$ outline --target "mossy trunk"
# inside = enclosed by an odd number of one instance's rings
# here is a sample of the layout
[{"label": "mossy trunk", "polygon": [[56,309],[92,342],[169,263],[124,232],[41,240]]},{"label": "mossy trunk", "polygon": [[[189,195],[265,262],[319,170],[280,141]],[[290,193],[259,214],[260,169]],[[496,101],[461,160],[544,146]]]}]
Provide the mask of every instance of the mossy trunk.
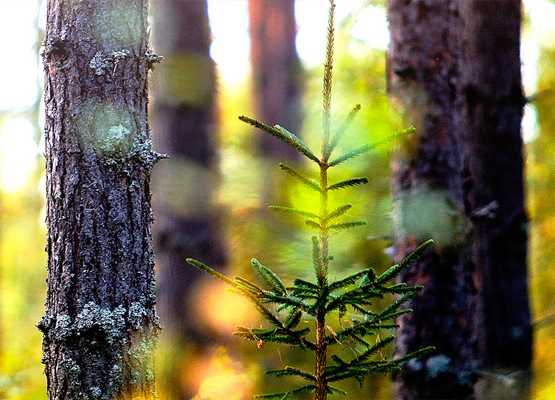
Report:
[{"label": "mossy trunk", "polygon": [[159,328],[155,307],[153,255],[151,240],[150,172],[159,155],[152,150],[147,119],[147,73],[157,59],[149,50],[147,30],[147,0],[97,0],[93,2],[80,0],[49,0],[47,4],[47,25],[43,56],[45,70],[47,218],[48,290],[45,315],[38,326],[44,334],[43,348],[49,400],[122,399],[151,399],[156,397],[153,368],[153,353]]},{"label": "mossy trunk", "polygon": [[388,75],[390,94],[399,104],[405,115],[405,124],[416,126],[416,135],[405,139],[392,161],[392,190],[394,206],[396,261],[400,261],[423,241],[432,238],[436,244],[422,256],[416,264],[401,276],[401,280],[410,285],[424,285],[424,290],[408,305],[415,311],[401,318],[395,355],[402,356],[426,346],[433,345],[438,349],[428,357],[408,362],[396,377],[394,386],[397,399],[470,399],[473,395],[472,372],[477,368],[472,337],[472,322],[475,305],[468,225],[464,210],[461,152],[457,109],[459,105],[457,84],[459,72],[460,34],[461,30],[457,0],[410,1],[388,0],[388,9],[392,42],[388,56]]},{"label": "mossy trunk", "polygon": [[[253,78],[253,97],[255,105],[255,118],[271,126],[278,124],[299,136],[300,132],[302,115],[301,108],[301,65],[296,50],[295,40],[297,30],[294,11],[294,0],[248,0],[249,16],[249,29],[251,41],[251,50],[250,54]],[[268,155],[275,157],[294,159],[298,159],[298,153],[293,150],[283,146],[271,136],[264,136],[262,144],[263,152]]]}]

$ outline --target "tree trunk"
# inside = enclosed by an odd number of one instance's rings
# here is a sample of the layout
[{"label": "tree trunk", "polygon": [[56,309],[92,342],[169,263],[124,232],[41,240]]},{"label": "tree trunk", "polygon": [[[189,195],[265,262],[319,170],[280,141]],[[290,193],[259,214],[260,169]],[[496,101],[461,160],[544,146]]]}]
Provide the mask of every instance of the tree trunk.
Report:
[{"label": "tree trunk", "polygon": [[388,57],[389,93],[397,100],[405,113],[405,123],[416,125],[415,137],[405,138],[402,150],[398,151],[392,163],[392,191],[393,195],[396,251],[396,261],[400,261],[422,241],[433,238],[437,244],[400,278],[410,285],[424,285],[426,289],[408,306],[415,311],[401,318],[396,353],[400,356],[433,344],[438,350],[427,358],[411,361],[395,379],[395,390],[397,399],[469,399],[473,393],[471,373],[475,368],[470,323],[474,309],[472,284],[463,200],[461,166],[456,109],[458,105],[457,90],[460,21],[457,14],[457,0],[412,1],[388,0],[388,9],[392,41]]},{"label": "tree trunk", "polygon": [[147,119],[147,73],[157,59],[148,49],[147,20],[147,0],[102,0],[90,1],[48,0],[47,26],[43,57],[45,69],[46,138],[48,290],[45,315],[38,325],[44,334],[43,346],[48,395],[50,400],[111,399],[152,399],[156,397],[153,368],[153,352],[159,327],[155,310],[153,255],[151,241],[150,172],[159,155],[152,150]]},{"label": "tree trunk", "polygon": [[464,101],[462,131],[464,135],[465,177],[465,190],[467,210],[473,221],[474,233],[472,260],[475,266],[474,277],[479,294],[479,306],[476,318],[476,336],[480,338],[478,352],[481,366],[486,369],[523,370],[531,367],[531,330],[528,298],[526,261],[527,251],[527,217],[524,204],[523,155],[521,133],[521,122],[525,100],[522,88],[520,55],[521,0],[494,2],[484,0],[461,1],[460,11],[463,22],[463,44],[462,94]]},{"label": "tree trunk", "polygon": [[[389,76],[391,92],[408,112],[408,122],[417,125],[417,137],[409,139],[392,164],[397,256],[401,257],[421,240],[431,237],[436,240],[436,253],[430,253],[401,278],[412,284],[424,284],[426,289],[410,306],[416,311],[402,319],[397,353],[401,355],[426,345],[437,345],[438,351],[426,360],[408,363],[396,379],[397,398],[406,399],[445,398],[526,398],[526,374],[513,375],[508,381],[498,374],[528,370],[531,359],[531,335],[526,272],[526,218],[523,197],[522,145],[520,135],[523,100],[520,72],[519,43],[520,1],[492,2],[484,0],[458,1],[388,0],[392,39],[389,57]],[[516,381],[517,391],[494,382]]]},{"label": "tree trunk", "polygon": [[[154,191],[159,205],[154,229],[158,271],[158,309],[174,350],[174,356],[171,361],[169,384],[166,389],[173,399],[189,399],[193,394],[190,387],[183,384],[182,367],[192,360],[181,359],[190,355],[191,347],[205,347],[215,338],[200,329],[204,325],[191,313],[193,290],[199,279],[200,271],[186,263],[186,258],[191,257],[202,261],[220,270],[225,262],[224,240],[219,236],[218,219],[211,205],[215,183],[213,167],[215,156],[215,111],[216,79],[215,66],[209,54],[211,41],[206,0],[156,0],[153,4],[155,15],[153,34],[156,51],[165,56],[157,71],[156,88],[152,112],[153,137],[157,148],[170,157],[157,168]],[[189,346],[189,352],[184,351],[183,346]]]},{"label": "tree trunk", "polygon": [[[299,134],[301,125],[300,62],[296,50],[295,40],[296,36],[296,27],[294,11],[294,0],[249,0],[248,4],[249,14],[249,29],[251,41],[251,59],[253,82],[253,90],[256,113],[255,117],[267,124],[272,125],[279,124],[295,134]],[[264,153],[277,157],[293,159],[298,158],[298,152],[287,147],[268,135],[263,135],[262,140]]]},{"label": "tree trunk", "polygon": [[211,194],[214,183],[211,169],[214,161],[214,125],[216,80],[214,64],[208,53],[211,41],[208,20],[206,0],[156,0],[155,49],[164,56],[157,81],[159,89],[156,93],[153,111],[153,126],[154,138],[158,148],[170,157],[157,172],[161,182],[156,187],[160,203],[160,211],[157,215],[156,230],[160,269],[159,289],[161,314],[165,319],[165,323],[180,331],[182,335],[194,333],[194,325],[186,305],[188,295],[198,276],[197,271],[186,264],[185,259],[190,256],[216,267],[224,264],[223,247],[211,220]]}]

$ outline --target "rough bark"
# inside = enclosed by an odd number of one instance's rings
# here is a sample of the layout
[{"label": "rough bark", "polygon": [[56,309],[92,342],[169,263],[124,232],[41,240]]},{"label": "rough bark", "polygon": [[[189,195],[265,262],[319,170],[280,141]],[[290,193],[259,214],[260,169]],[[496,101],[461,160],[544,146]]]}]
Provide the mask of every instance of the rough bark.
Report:
[{"label": "rough bark", "polygon": [[436,345],[437,351],[426,359],[412,360],[395,378],[396,399],[470,399],[473,392],[472,372],[475,368],[471,336],[474,286],[472,282],[463,201],[460,149],[456,114],[452,111],[458,107],[457,92],[460,23],[457,12],[457,0],[418,0],[414,1],[388,0],[388,9],[392,41],[388,57],[388,74],[390,95],[396,99],[405,113],[405,121],[417,128],[415,137],[408,138],[392,162],[392,190],[394,206],[396,261],[400,261],[422,241],[433,237],[437,244],[400,278],[410,285],[424,285],[425,289],[409,306],[414,312],[401,318],[397,341],[396,354],[401,356],[429,345]]},{"label": "rough bark", "polygon": [[47,25],[43,56],[45,70],[46,138],[48,290],[45,315],[38,326],[44,334],[43,347],[48,396],[50,400],[111,399],[155,399],[153,352],[159,327],[155,310],[153,255],[151,241],[150,172],[159,155],[152,150],[147,119],[147,73],[157,59],[148,49],[147,22],[147,0],[100,0],[92,1],[48,0]]},{"label": "rough bark", "polygon": [[[294,10],[294,0],[249,0],[248,4],[249,14],[249,29],[251,41],[251,59],[253,82],[253,92],[256,112],[255,117],[267,124],[272,125],[278,124],[299,135],[301,123],[300,74],[301,68],[295,45],[296,29]],[[298,152],[285,146],[268,135],[264,135],[262,138],[263,150],[268,155],[291,158],[298,158]]]},{"label": "rough bark", "polygon": [[480,338],[478,352],[482,368],[529,369],[531,362],[531,332],[527,285],[527,217],[524,204],[523,153],[521,134],[521,122],[525,100],[522,87],[520,55],[521,0],[494,2],[483,0],[462,1],[460,10],[463,23],[463,65],[461,80],[464,102],[462,131],[464,135],[465,177],[465,191],[467,212],[473,220],[474,234],[472,260],[475,265],[474,278],[480,295],[478,312],[476,316],[476,336]]}]

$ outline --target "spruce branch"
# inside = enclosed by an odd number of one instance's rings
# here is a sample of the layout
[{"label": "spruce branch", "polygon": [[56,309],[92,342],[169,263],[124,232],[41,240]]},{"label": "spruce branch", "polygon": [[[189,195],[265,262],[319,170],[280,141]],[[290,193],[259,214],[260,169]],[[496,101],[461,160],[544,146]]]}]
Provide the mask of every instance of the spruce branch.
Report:
[{"label": "spruce branch", "polygon": [[294,283],[296,287],[302,287],[318,291],[318,285],[315,284],[311,282],[298,278],[294,280]]},{"label": "spruce branch", "polygon": [[203,263],[191,258],[187,258],[186,261],[197,268],[206,272],[218,279],[234,287],[238,287],[238,284],[211,268],[204,264]]},{"label": "spruce branch", "polygon": [[423,348],[410,353],[400,358],[393,360],[396,364],[400,364],[411,360],[415,358],[424,357],[434,352],[437,349],[433,346],[429,346],[424,348]]},{"label": "spruce branch", "polygon": [[344,135],[347,131],[355,117],[361,109],[361,105],[357,104],[351,111],[348,115],[345,121],[338,131],[334,136],[326,150],[324,154],[323,161],[327,162],[332,153],[335,149],[340,140]]},{"label": "spruce branch", "polygon": [[390,315],[395,312],[403,305],[412,299],[418,292],[413,292],[404,295],[400,298],[395,301],[380,312],[375,319],[382,321],[387,320]]},{"label": "spruce branch", "polygon": [[304,288],[300,287],[302,288],[293,288],[290,295],[298,297],[304,300],[307,299],[316,299],[318,296],[318,291],[313,289]]},{"label": "spruce branch", "polygon": [[411,267],[413,263],[417,261],[428,248],[433,245],[434,241],[431,239],[422,244],[414,251],[408,256],[400,263],[391,267],[377,278],[377,283],[383,283],[395,278],[403,272]]},{"label": "spruce branch", "polygon": [[[291,390],[255,396],[260,399],[291,399],[302,392],[313,392],[316,400],[327,400],[328,394],[346,394],[329,384],[347,379],[354,379],[362,386],[365,377],[372,373],[390,373],[400,370],[402,364],[414,358],[428,355],[434,348],[427,347],[397,359],[385,359],[381,351],[395,340],[392,334],[380,340],[379,332],[400,328],[395,320],[413,311],[403,306],[422,290],[422,286],[410,286],[405,283],[388,283],[413,265],[434,241],[425,242],[398,264],[378,275],[373,268],[366,268],[349,274],[330,283],[329,272],[333,258],[330,254],[330,237],[333,232],[365,225],[363,220],[332,223],[353,208],[349,203],[329,211],[330,196],[337,190],[367,184],[368,178],[356,177],[329,184],[329,169],[398,137],[412,133],[414,128],[401,131],[380,142],[360,147],[337,157],[330,162],[329,158],[361,108],[356,104],[330,142],[332,75],[334,48],[334,1],[330,0],[330,10],[328,22],[328,37],[323,85],[322,156],[321,161],[300,138],[278,125],[272,127],[249,117],[239,116],[241,120],[272,135],[318,164],[319,179],[314,179],[285,164],[279,164],[280,168],[290,176],[315,192],[319,198],[319,210],[308,210],[279,206],[270,206],[269,210],[292,214],[304,218],[306,224],[318,232],[311,237],[314,280],[295,278],[292,286],[287,286],[277,274],[253,258],[251,263],[262,285],[239,277],[231,279],[196,260],[186,259],[189,263],[231,286],[232,290],[249,299],[269,327],[253,328],[238,326],[233,334],[246,340],[253,341],[261,348],[266,342],[283,344],[311,352],[315,360],[315,368],[312,373],[292,366],[265,372],[276,377],[291,376],[310,382]],[[356,355],[344,359],[333,353],[339,346],[344,347],[347,342]],[[387,296],[401,296],[380,310],[376,309],[372,302]],[[340,328],[335,331],[328,323],[332,315],[339,316]],[[347,314],[350,318],[342,320]]]},{"label": "spruce branch", "polygon": [[284,376],[290,376],[292,375],[301,377],[309,381],[314,382],[316,381],[316,377],[312,374],[290,366],[288,366],[283,369],[267,370],[266,369],[265,374],[277,376],[277,377]]},{"label": "spruce branch", "polygon": [[289,213],[301,216],[315,219],[319,219],[319,217],[317,214],[307,211],[299,210],[294,208],[279,206],[269,206],[269,210],[273,211],[277,211]]},{"label": "spruce branch", "polygon": [[298,180],[306,186],[312,189],[320,192],[322,189],[321,183],[313,179],[308,177],[285,164],[281,163],[280,162],[279,166],[283,171],[287,173],[294,178]]},{"label": "spruce branch", "polygon": [[395,335],[391,335],[383,339],[379,340],[373,345],[366,350],[361,354],[357,356],[356,361],[359,362],[369,359],[369,358],[383,349],[395,340]]},{"label": "spruce branch", "polygon": [[253,294],[253,295],[257,295],[260,296],[264,294],[264,292],[260,287],[253,283],[241,277],[235,277],[234,280],[236,283]]},{"label": "spruce branch", "polygon": [[305,392],[314,392],[317,386],[314,385],[305,385],[290,391],[277,393],[258,395],[253,396],[258,399],[274,399],[278,398],[281,400],[286,400],[297,394]]},{"label": "spruce branch", "polygon": [[335,190],[354,186],[358,185],[367,184],[369,180],[365,177],[359,177],[357,178],[353,178],[342,181],[329,186],[328,186],[327,190]]},{"label": "spruce branch", "polygon": [[401,130],[394,134],[378,142],[371,144],[362,146],[343,155],[329,162],[330,167],[336,166],[341,163],[348,160],[370,151],[385,144],[389,143],[393,141],[398,138],[406,136],[415,133],[415,127],[411,127],[406,129]]},{"label": "spruce branch", "polygon": [[347,204],[339,207],[329,213],[328,214],[325,219],[329,221],[342,215],[352,208],[352,204]]},{"label": "spruce branch", "polygon": [[367,224],[365,221],[351,221],[349,222],[343,223],[333,224],[328,227],[329,230],[337,230],[350,229],[356,227],[363,226]]},{"label": "spruce branch", "polygon": [[253,258],[251,261],[252,265],[256,272],[274,293],[282,295],[287,294],[286,287],[278,276],[272,271],[268,268],[264,266],[257,260]]},{"label": "spruce branch", "polygon": [[335,5],[333,0],[330,0],[330,7],[328,21],[328,31],[326,53],[324,68],[323,91],[323,125],[322,154],[323,159],[328,152],[330,131],[331,109],[332,76],[334,51],[335,15]]},{"label": "spruce branch", "polygon": [[331,167],[335,166],[341,163],[357,156],[365,153],[370,151],[371,150],[377,146],[369,145],[364,145],[337,158],[330,162],[329,165]]},{"label": "spruce branch", "polygon": [[240,287],[234,288],[234,290],[248,299],[252,302],[255,308],[269,323],[278,328],[284,328],[283,323],[275,316],[273,312],[269,310],[257,296],[244,289]]},{"label": "spruce branch", "polygon": [[327,284],[327,278],[328,272],[326,263],[323,262],[321,255],[321,248],[319,239],[315,236],[312,237],[313,253],[313,263],[318,283],[318,287],[321,288],[325,287]]},{"label": "spruce branch", "polygon": [[322,229],[322,225],[318,223],[311,220],[305,220],[305,224],[312,228],[317,229],[315,230],[320,230]]},{"label": "spruce branch", "polygon": [[306,144],[298,137],[284,128],[278,125],[272,127],[252,118],[244,116],[239,116],[240,120],[266,132],[279,139],[308,158],[317,163],[321,162],[312,152]]},{"label": "spruce branch", "polygon": [[286,327],[290,329],[294,329],[300,322],[302,317],[302,313],[299,308],[293,308],[290,312],[286,319],[284,323]]},{"label": "spruce branch", "polygon": [[356,272],[340,280],[335,282],[330,285],[330,293],[333,293],[335,291],[354,284],[355,283],[360,279],[367,275],[369,271],[369,269],[364,269],[364,270]]}]

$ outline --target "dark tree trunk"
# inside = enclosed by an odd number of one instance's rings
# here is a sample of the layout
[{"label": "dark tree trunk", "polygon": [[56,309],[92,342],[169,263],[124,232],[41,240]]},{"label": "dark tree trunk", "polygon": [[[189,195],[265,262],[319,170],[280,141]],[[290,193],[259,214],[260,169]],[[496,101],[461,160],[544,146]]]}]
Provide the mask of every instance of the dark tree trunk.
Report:
[{"label": "dark tree trunk", "polygon": [[[249,0],[248,4],[249,14],[249,29],[251,41],[251,59],[253,82],[253,90],[256,113],[256,118],[270,125],[278,124],[299,135],[301,124],[300,74],[301,68],[295,45],[296,27],[294,8],[294,0]],[[298,152],[287,147],[268,135],[264,135],[262,139],[263,149],[266,154],[292,159],[298,157]]]},{"label": "dark tree trunk", "polygon": [[407,138],[402,150],[397,153],[392,163],[392,183],[396,244],[396,258],[398,262],[423,241],[432,237],[437,244],[422,257],[418,263],[400,278],[410,285],[425,285],[425,290],[409,305],[415,312],[401,318],[396,351],[398,357],[429,345],[436,345],[437,351],[428,358],[412,361],[396,376],[395,389],[397,399],[469,399],[473,392],[471,373],[475,368],[471,339],[471,322],[474,308],[473,297],[474,290],[471,275],[463,200],[460,151],[456,113],[452,112],[458,105],[456,84],[458,76],[460,22],[457,13],[457,0],[412,1],[388,0],[388,6],[391,35],[391,45],[388,58],[388,73],[390,94],[398,101],[406,114],[405,121],[417,128],[415,137]]},{"label": "dark tree trunk", "polygon": [[155,310],[153,255],[151,241],[150,172],[159,155],[152,150],[147,119],[147,74],[156,58],[148,49],[147,24],[147,0],[104,0],[88,1],[48,0],[47,27],[43,54],[45,70],[46,137],[48,290],[45,315],[38,325],[44,334],[43,349],[48,395],[50,400],[113,399],[155,399],[153,352],[159,327]]},{"label": "dark tree trunk", "polygon": [[460,9],[463,22],[463,45],[462,94],[464,101],[462,131],[464,135],[465,177],[465,190],[468,212],[473,221],[474,233],[472,260],[475,265],[475,279],[480,297],[476,323],[476,335],[480,338],[478,352],[482,368],[529,369],[531,362],[531,332],[527,285],[527,217],[524,204],[523,155],[521,133],[521,122],[525,100],[522,88],[520,55],[521,0],[494,2],[483,0],[462,1]]},{"label": "dark tree trunk", "polygon": [[[157,70],[156,88],[152,113],[153,136],[158,149],[170,156],[157,169],[155,175],[157,184],[154,189],[155,199],[159,205],[154,227],[158,272],[158,307],[162,321],[174,349],[174,356],[170,362],[170,375],[166,390],[174,400],[192,398],[191,388],[183,384],[182,369],[190,360],[184,360],[191,352],[191,348],[201,351],[215,338],[199,328],[203,326],[191,312],[193,292],[201,273],[186,263],[186,258],[191,257],[202,261],[217,269],[221,269],[225,261],[223,241],[219,234],[217,217],[211,204],[212,194],[215,183],[213,167],[215,159],[215,107],[216,81],[215,66],[209,54],[211,41],[206,0],[156,0],[153,5],[155,19],[153,33],[156,50],[165,57]],[[183,351],[186,345],[189,351]]]},{"label": "dark tree trunk", "polygon": [[393,189],[396,229],[397,257],[401,257],[417,243],[429,236],[436,240],[436,249],[402,277],[411,284],[423,284],[427,289],[410,305],[416,312],[402,319],[397,352],[401,355],[426,345],[437,345],[438,351],[428,359],[409,363],[396,378],[396,395],[401,399],[518,398],[526,396],[525,380],[515,376],[520,393],[491,382],[504,380],[497,374],[528,370],[531,358],[531,336],[527,290],[526,263],[526,217],[524,205],[522,145],[520,135],[523,100],[520,72],[519,43],[520,1],[492,2],[484,0],[460,1],[388,0],[392,39],[389,57],[389,77],[391,93],[407,111],[407,122],[417,125],[417,137],[409,139],[393,162]]}]

